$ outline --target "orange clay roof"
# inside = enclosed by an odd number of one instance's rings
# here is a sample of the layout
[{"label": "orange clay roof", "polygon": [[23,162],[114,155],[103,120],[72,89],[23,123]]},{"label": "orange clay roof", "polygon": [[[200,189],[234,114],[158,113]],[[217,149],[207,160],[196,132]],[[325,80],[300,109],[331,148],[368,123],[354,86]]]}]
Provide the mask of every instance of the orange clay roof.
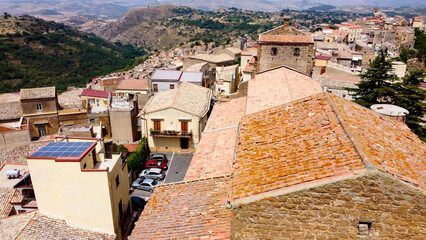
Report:
[{"label": "orange clay roof", "polygon": [[129,152],[134,152],[136,151],[139,144],[137,143],[130,143],[128,144],[123,144],[124,148],[125,146]]},{"label": "orange clay roof", "polygon": [[377,168],[420,186],[424,189],[424,180],[422,174],[422,167],[426,162],[426,144],[420,140],[403,124],[381,116],[366,108],[333,95],[321,93],[295,102],[276,107],[244,117],[241,124],[234,163],[232,196],[234,200],[242,199],[257,195],[267,194],[284,189],[318,182],[324,180],[353,174],[366,171],[367,167]]},{"label": "orange clay roof", "polygon": [[315,81],[310,77],[306,75],[285,67],[279,67],[274,69],[262,72],[258,74],[252,79],[249,82],[247,100],[247,105],[246,114],[249,114],[287,103],[313,95],[322,92],[322,89],[319,83]]},{"label": "orange clay roof", "polygon": [[185,181],[210,177],[219,176],[232,173],[232,165],[238,129],[238,125],[245,113],[246,97],[242,97],[240,98],[232,99],[228,102],[221,102],[215,105],[211,115],[202,136],[201,140],[193,157],[185,177]]},{"label": "orange clay roof", "polygon": [[251,64],[247,65],[246,66],[243,71],[244,72],[252,73],[254,70],[255,66],[253,65],[249,65]]},{"label": "orange clay roof", "polygon": [[273,42],[292,43],[314,43],[313,40],[312,36],[302,35],[271,35],[263,34],[265,35],[260,35],[260,42]]},{"label": "orange clay roof", "polygon": [[224,176],[220,177],[172,184],[161,185],[156,188],[138,221],[131,235],[128,239],[132,240],[143,239],[230,239],[231,210],[226,208],[227,195],[229,188],[229,176]]},{"label": "orange clay roof", "polygon": [[148,88],[147,83],[147,79],[130,79],[128,80],[122,80],[119,84],[116,89],[119,90],[147,90]]},{"label": "orange clay roof", "polygon": [[353,137],[356,145],[358,145],[364,159],[367,164],[371,164],[377,167],[378,169],[396,176],[404,180],[418,185],[424,190],[426,186],[424,173],[426,162],[426,143],[420,140],[405,124],[391,120],[357,104],[345,100],[331,94],[328,94],[330,101],[341,116],[345,123],[348,130]]}]

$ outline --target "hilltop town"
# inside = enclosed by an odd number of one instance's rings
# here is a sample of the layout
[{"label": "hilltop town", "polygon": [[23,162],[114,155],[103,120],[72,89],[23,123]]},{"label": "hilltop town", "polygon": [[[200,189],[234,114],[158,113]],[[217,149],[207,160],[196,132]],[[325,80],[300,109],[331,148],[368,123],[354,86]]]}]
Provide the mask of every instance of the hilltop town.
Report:
[{"label": "hilltop town", "polygon": [[[414,116],[410,106],[398,106],[389,101],[388,95],[380,95],[368,108],[352,101],[361,99],[354,92],[371,79],[367,75],[380,59],[391,67],[382,73],[397,83],[398,89],[404,89],[409,78],[418,81],[418,86],[409,88],[417,91],[420,104],[424,112],[426,86],[424,82],[426,16],[390,16],[376,8],[369,14],[339,21],[303,21],[299,14],[290,15],[290,11],[274,15],[275,23],[261,22],[262,14],[256,16],[259,26],[225,41],[207,41],[195,39],[168,50],[156,49],[127,69],[96,77],[83,86],[68,86],[66,91],[59,91],[55,84],[44,87],[24,87],[18,92],[0,93],[0,239],[330,239],[424,239],[426,231],[424,166],[426,162],[426,145],[423,134],[425,115]],[[228,24],[222,22],[244,22],[244,15],[238,15],[235,19],[216,18],[208,24]],[[164,21],[179,23],[179,17],[171,17]],[[416,130],[411,126],[413,119],[417,120]],[[190,24],[205,24],[203,19]],[[419,81],[414,73],[422,74]]]}]

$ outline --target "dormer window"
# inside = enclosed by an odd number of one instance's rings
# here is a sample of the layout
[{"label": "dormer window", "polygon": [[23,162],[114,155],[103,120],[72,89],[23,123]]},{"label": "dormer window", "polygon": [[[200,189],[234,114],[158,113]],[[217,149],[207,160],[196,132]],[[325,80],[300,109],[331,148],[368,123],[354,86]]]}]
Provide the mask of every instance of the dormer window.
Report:
[{"label": "dormer window", "polygon": [[276,56],[277,54],[277,48],[275,47],[274,46],[271,50],[271,54],[272,56]]},{"label": "dormer window", "polygon": [[294,57],[295,56],[299,56],[300,54],[300,49],[299,48],[295,48],[293,52]]},{"label": "dormer window", "polygon": [[36,104],[36,107],[37,111],[42,111],[42,105],[40,104]]}]

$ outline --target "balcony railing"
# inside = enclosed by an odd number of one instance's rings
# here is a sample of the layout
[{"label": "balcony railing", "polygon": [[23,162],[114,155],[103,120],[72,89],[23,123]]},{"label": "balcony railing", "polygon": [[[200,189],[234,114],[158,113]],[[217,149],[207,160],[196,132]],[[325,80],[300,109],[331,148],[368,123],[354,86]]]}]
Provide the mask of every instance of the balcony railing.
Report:
[{"label": "balcony railing", "polygon": [[187,132],[183,132],[174,130],[167,130],[161,131],[150,129],[150,132],[152,136],[172,137],[192,137],[192,131]]}]

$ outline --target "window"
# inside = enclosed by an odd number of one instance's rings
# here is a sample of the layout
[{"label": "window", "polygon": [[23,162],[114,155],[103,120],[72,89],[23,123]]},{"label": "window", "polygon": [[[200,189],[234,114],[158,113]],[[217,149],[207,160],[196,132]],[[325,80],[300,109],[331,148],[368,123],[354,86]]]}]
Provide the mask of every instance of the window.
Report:
[{"label": "window", "polygon": [[84,163],[83,168],[84,169],[86,169],[87,165],[88,164]]},{"label": "window", "polygon": [[89,122],[91,123],[95,123],[95,119],[90,119]]},{"label": "window", "polygon": [[184,135],[185,134],[188,132],[188,122],[184,121],[182,121],[181,124],[181,131]]},{"label": "window", "polygon": [[153,92],[158,92],[158,84],[153,84]]},{"label": "window", "polygon": [[271,54],[272,56],[276,56],[277,54],[277,48],[275,47],[274,46],[271,50]]},{"label": "window", "polygon": [[161,131],[161,125],[160,121],[154,121],[154,130],[157,131]]},{"label": "window", "polygon": [[116,179],[116,186],[118,189],[119,184],[120,184],[119,180],[119,176],[117,174],[115,181]]},{"label": "window", "polygon": [[369,235],[370,233],[371,228],[372,224],[372,222],[362,222],[360,221],[358,225],[358,235]]},{"label": "window", "polygon": [[174,89],[175,85],[174,87],[174,84],[170,84],[170,89]]},{"label": "window", "polygon": [[119,203],[118,202],[119,214],[119,219],[121,220],[123,214],[122,201],[121,199]]},{"label": "window", "polygon": [[91,105],[95,104],[95,99],[89,99],[88,101],[89,105]]},{"label": "window", "polygon": [[98,99],[97,98],[96,103],[97,107],[101,106],[100,105],[100,103]]},{"label": "window", "polygon": [[295,56],[299,56],[300,54],[300,49],[299,48],[295,48],[293,52],[294,57]]},{"label": "window", "polygon": [[37,111],[41,111],[42,109],[42,105],[41,104],[37,104],[36,107]]}]

